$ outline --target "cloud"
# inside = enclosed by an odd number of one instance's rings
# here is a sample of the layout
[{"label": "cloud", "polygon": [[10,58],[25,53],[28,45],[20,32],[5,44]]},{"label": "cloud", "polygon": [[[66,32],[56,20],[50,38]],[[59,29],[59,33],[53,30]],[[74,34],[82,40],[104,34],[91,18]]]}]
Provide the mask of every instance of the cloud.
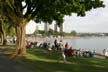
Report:
[{"label": "cloud", "polygon": [[76,30],[78,32],[108,32],[108,23],[107,25],[108,21],[107,18],[108,20],[108,0],[104,0],[104,4],[106,5],[105,8],[92,9],[91,11],[86,12],[86,16],[84,17],[78,17],[76,16],[78,15],[74,14],[71,16],[69,17],[67,16],[63,19],[65,19],[64,26],[64,31],[69,32],[73,30]]}]

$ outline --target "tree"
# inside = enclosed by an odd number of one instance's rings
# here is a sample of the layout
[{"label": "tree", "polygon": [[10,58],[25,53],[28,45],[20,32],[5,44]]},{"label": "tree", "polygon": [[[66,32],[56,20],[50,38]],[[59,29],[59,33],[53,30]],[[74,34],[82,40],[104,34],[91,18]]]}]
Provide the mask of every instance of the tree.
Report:
[{"label": "tree", "polygon": [[15,28],[13,26],[9,26],[11,27],[8,27],[7,35],[14,36],[16,36]]},{"label": "tree", "polygon": [[78,35],[76,34],[78,33],[74,30],[70,33],[74,36]]},{"label": "tree", "polygon": [[6,41],[7,43],[6,38],[6,33],[8,30],[8,25],[5,24],[7,23],[6,20],[5,16],[0,15],[0,28],[1,40],[3,45],[6,45]]},{"label": "tree", "polygon": [[0,8],[1,14],[6,16],[9,20],[13,21],[13,25],[15,25],[17,38],[16,53],[16,55],[21,55],[26,54],[25,41],[25,27],[27,23],[28,22],[32,19],[37,22],[43,22],[51,24],[54,20],[57,21],[61,20],[62,19],[63,21],[63,17],[66,15],[71,15],[71,13],[77,13],[79,17],[80,16],[85,16],[85,12],[92,9],[93,8],[103,7],[104,6],[102,1],[98,0],[0,0]]},{"label": "tree", "polygon": [[6,45],[6,31],[7,25],[6,27],[4,21],[5,23],[5,19],[1,14],[0,17],[0,29],[1,41],[3,45]]},{"label": "tree", "polygon": [[8,21],[5,16],[1,15],[0,16],[0,30],[1,40],[3,45],[6,45],[7,41],[6,36],[9,35],[15,35],[15,29],[13,25],[12,27],[11,21]]},{"label": "tree", "polygon": [[50,28],[49,29],[48,34],[49,36],[54,34],[54,30]]}]

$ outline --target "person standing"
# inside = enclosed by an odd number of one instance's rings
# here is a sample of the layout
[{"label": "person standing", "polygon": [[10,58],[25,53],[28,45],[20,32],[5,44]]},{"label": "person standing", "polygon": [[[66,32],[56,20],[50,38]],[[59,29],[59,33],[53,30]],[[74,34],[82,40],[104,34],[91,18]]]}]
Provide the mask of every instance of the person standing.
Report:
[{"label": "person standing", "polygon": [[54,47],[55,47],[57,51],[58,49],[58,43],[56,38],[54,42]]},{"label": "person standing", "polygon": [[66,62],[66,56],[64,52],[64,48],[63,41],[61,39],[59,44],[60,44],[61,51],[61,55],[64,61],[65,64]]},{"label": "person standing", "polygon": [[67,52],[69,48],[68,43],[69,42],[66,42],[64,52],[66,56],[67,54]]},{"label": "person standing", "polygon": [[106,51],[104,48],[103,51],[104,56]]},{"label": "person standing", "polygon": [[66,42],[65,47],[67,50],[69,48],[68,43],[69,42]]}]

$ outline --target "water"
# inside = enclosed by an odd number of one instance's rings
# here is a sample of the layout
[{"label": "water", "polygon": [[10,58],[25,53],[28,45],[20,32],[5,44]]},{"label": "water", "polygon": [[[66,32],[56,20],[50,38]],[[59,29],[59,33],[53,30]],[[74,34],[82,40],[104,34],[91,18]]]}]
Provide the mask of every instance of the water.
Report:
[{"label": "water", "polygon": [[69,46],[71,46],[76,49],[80,49],[89,50],[93,51],[94,50],[98,53],[102,53],[103,49],[107,49],[105,50],[108,51],[108,37],[92,37],[90,38],[75,38],[69,39],[71,38],[65,39],[64,38],[64,42],[68,42],[69,44]]}]

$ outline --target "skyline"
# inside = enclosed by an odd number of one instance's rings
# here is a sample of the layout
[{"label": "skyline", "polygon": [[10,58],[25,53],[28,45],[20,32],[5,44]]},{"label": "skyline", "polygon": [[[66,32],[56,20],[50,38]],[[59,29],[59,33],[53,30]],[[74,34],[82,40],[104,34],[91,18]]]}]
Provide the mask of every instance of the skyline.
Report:
[{"label": "skyline", "polygon": [[[66,16],[64,17],[63,30],[65,32],[72,32],[70,31],[75,30],[77,32],[91,32],[89,33],[101,32],[108,33],[108,23],[107,25],[108,21],[107,18],[108,20],[108,12],[107,14],[108,10],[108,0],[104,0],[105,8],[92,9],[91,11],[86,12],[86,16],[84,17],[79,17],[75,14],[72,14],[72,16]],[[26,33],[28,34],[29,33],[33,33],[37,25],[39,28],[39,29],[43,30],[44,28],[44,23],[40,24],[38,22],[38,24],[32,21],[30,21],[26,28]],[[51,26],[50,24],[50,28],[54,29],[54,22]]]}]

